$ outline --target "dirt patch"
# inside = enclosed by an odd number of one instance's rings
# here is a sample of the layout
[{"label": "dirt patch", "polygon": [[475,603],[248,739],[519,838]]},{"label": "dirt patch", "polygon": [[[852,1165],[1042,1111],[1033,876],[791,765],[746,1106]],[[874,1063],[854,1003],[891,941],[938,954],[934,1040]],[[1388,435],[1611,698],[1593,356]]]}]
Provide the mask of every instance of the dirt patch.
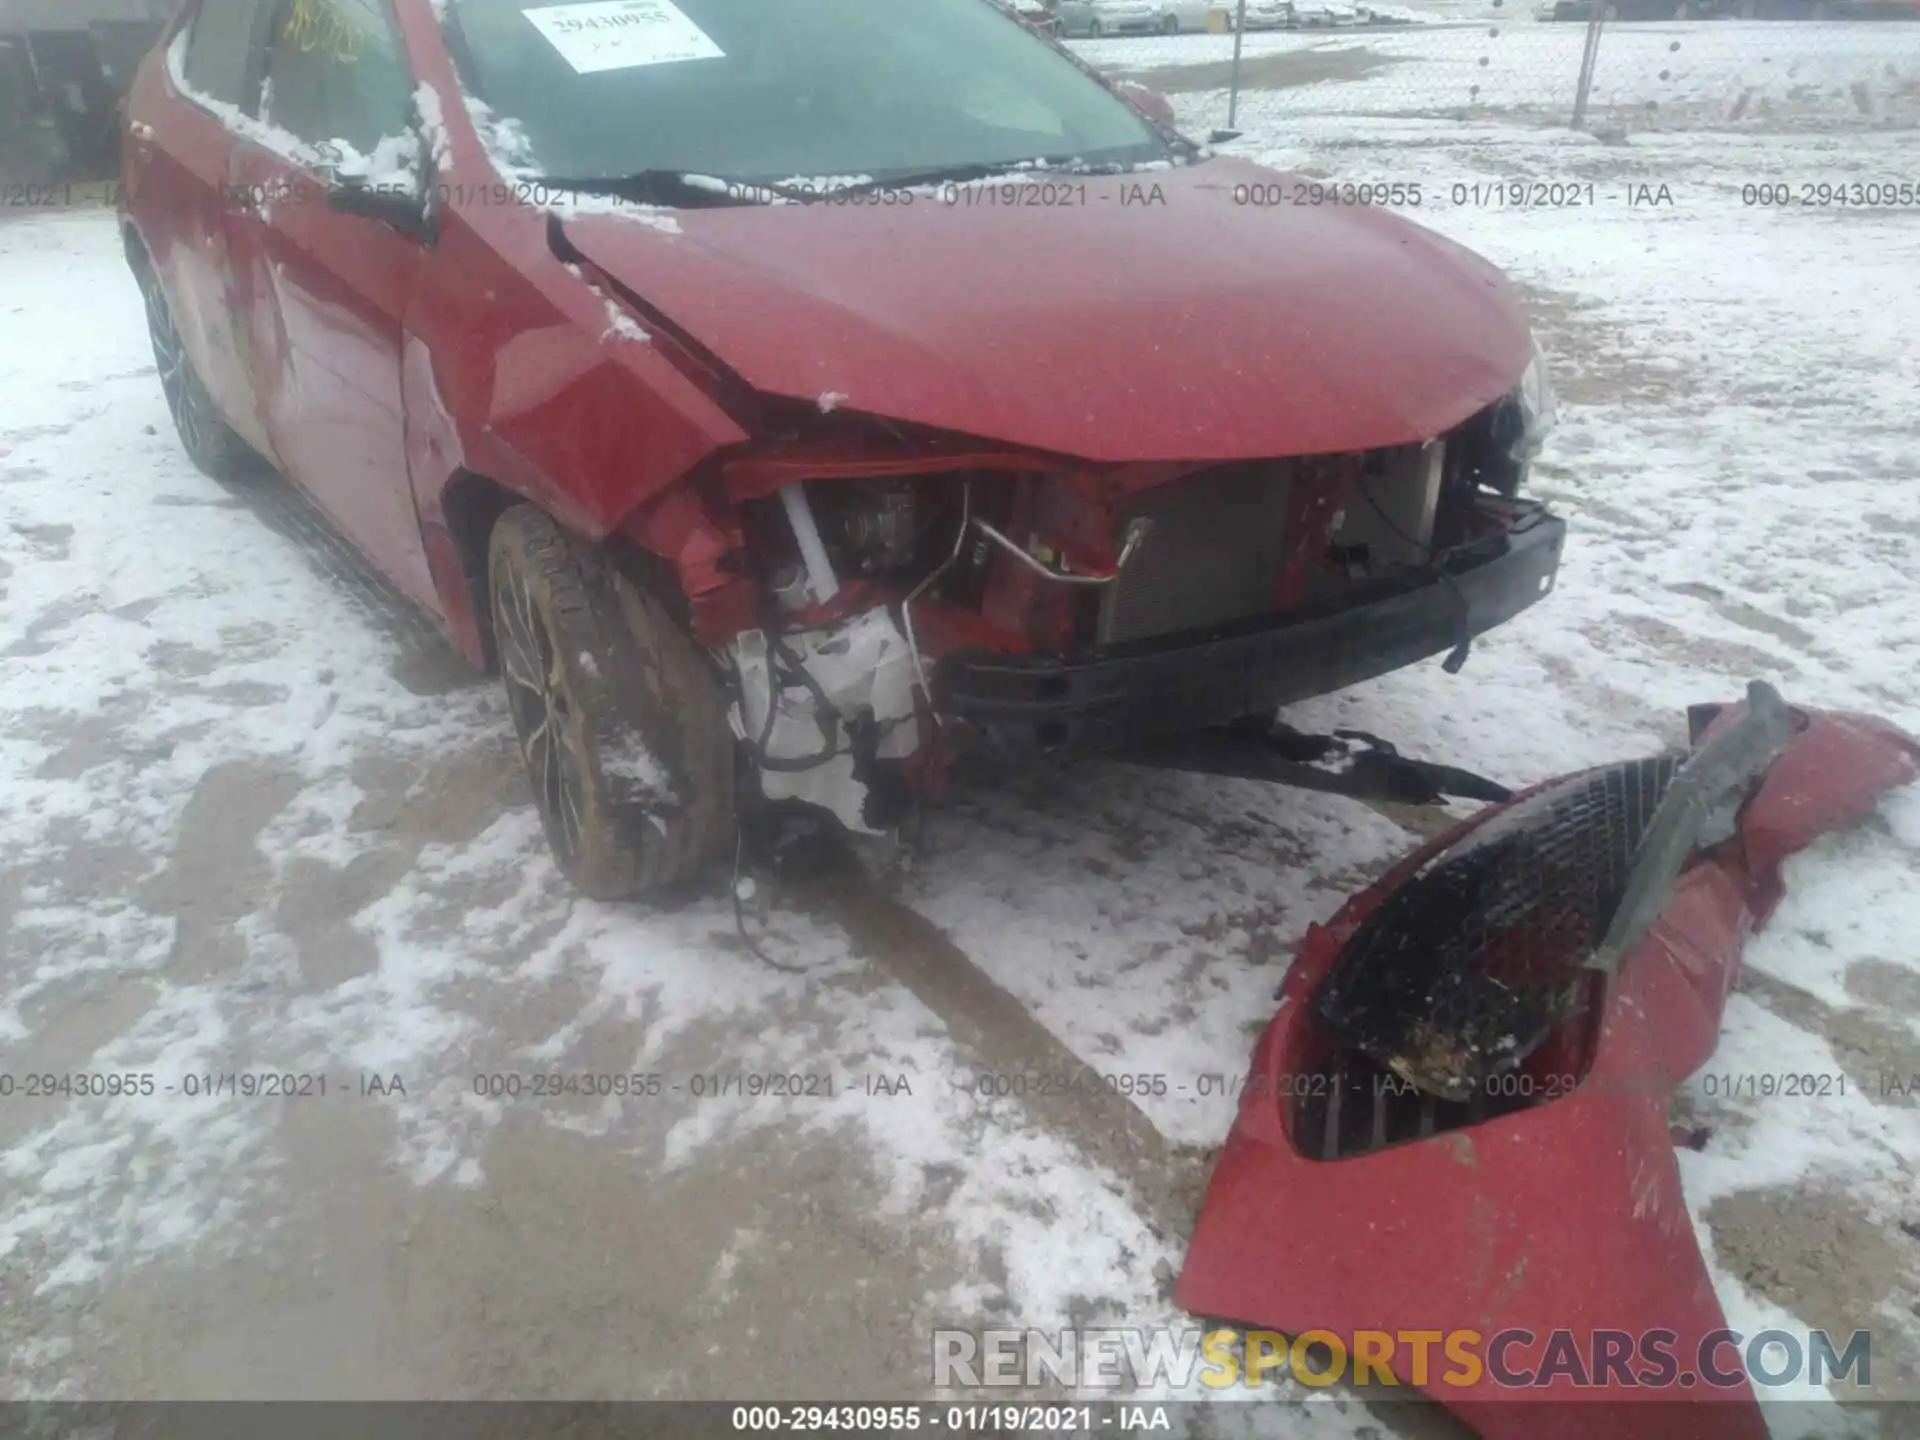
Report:
[{"label": "dirt patch", "polygon": [[1844,985],[1849,995],[1864,1005],[1877,1008],[1890,1015],[1920,1017],[1920,972],[1883,959],[1869,957],[1852,963],[1845,972]]},{"label": "dirt patch", "polygon": [[[1920,1097],[1909,1090],[1909,1077],[1920,1076],[1920,1043],[1902,1017],[1911,1011],[1833,1007],[1800,988],[1748,967],[1737,982],[1737,990],[1757,1000],[1778,1018],[1826,1039],[1839,1065],[1859,1092],[1887,1105],[1920,1106]],[[1884,987],[1893,984],[1881,970],[1882,961],[1871,967],[1851,966],[1846,980],[1850,993],[1856,993],[1856,986]]]},{"label": "dirt patch", "polygon": [[98,1393],[132,1398],[321,1400],[343,1398],[636,1399],[695,1394],[803,1399],[915,1397],[928,1369],[923,1297],[966,1268],[938,1227],[880,1215],[871,1198],[885,1187],[853,1147],[818,1132],[775,1139],[762,1132],[673,1170],[651,1162],[660,1132],[599,1139],[563,1132],[529,1111],[507,1117],[483,1149],[484,1184],[417,1187],[394,1170],[392,1126],[376,1101],[288,1105],[276,1134],[288,1182],[248,1224],[273,1225],[275,1242],[255,1253],[128,1269],[79,1318],[72,1364]]},{"label": "dirt patch", "polygon": [[[31,912],[97,904],[100,897],[128,894],[151,868],[151,859],[140,847],[121,840],[96,838],[81,819],[66,818],[49,825],[37,852],[0,870],[0,983],[29,986],[19,1012],[26,1034],[5,1044],[5,1070],[17,1075],[63,1071],[124,1030],[151,1003],[152,985],[128,963],[104,966],[33,986],[33,973],[47,962],[51,940],[45,922]],[[17,1092],[0,1107],[0,1149],[57,1116],[64,1100]]]},{"label": "dirt patch", "polygon": [[1763,676],[1774,673],[1790,676],[1799,673],[1799,667],[1792,661],[1767,650],[1737,642],[1695,634],[1649,615],[1619,615],[1606,624],[1581,627],[1581,632],[1603,650],[1612,649],[1610,642],[1613,631],[1624,631],[1652,649],[1660,657],[1679,666],[1741,677]]},{"label": "dirt patch", "polygon": [[1703,382],[1702,374],[1677,362],[1661,350],[1629,336],[1624,327],[1605,318],[1605,308],[1578,297],[1537,285],[1520,286],[1525,306],[1552,360],[1554,384],[1559,401],[1576,406],[1630,404],[1655,412],[1682,404],[1698,395]]},{"label": "dirt patch", "polygon": [[1705,1215],[1719,1260],[1753,1292],[1775,1303],[1811,1328],[1825,1331],[1838,1354],[1856,1329],[1872,1331],[1871,1389],[1862,1390],[1855,1377],[1834,1387],[1837,1396],[1880,1401],[1920,1398],[1920,1356],[1909,1338],[1885,1324],[1880,1314],[1891,1304],[1904,1310],[1920,1289],[1920,1245],[1867,1211],[1843,1190],[1784,1187],[1729,1195],[1710,1204]]},{"label": "dirt patch", "polygon": [[[528,801],[519,759],[501,742],[487,742],[450,756],[423,773],[400,760],[364,755],[353,763],[349,774],[363,792],[349,825],[366,846],[343,867],[301,856],[287,864],[274,921],[294,942],[303,979],[315,989],[329,989],[375,969],[379,950],[371,934],[356,925],[354,917],[385,897],[412,871],[427,844],[465,845],[476,839],[506,810]],[[448,908],[456,910],[473,898],[463,892],[447,898]],[[458,913],[442,916],[450,928],[458,928]]]},{"label": "dirt patch", "polygon": [[419,696],[435,696],[487,685],[489,680],[458,652],[437,637],[416,637],[412,642],[404,645],[390,668],[390,673],[409,693]]},{"label": "dirt patch", "polygon": [[222,656],[187,642],[171,640],[161,640],[148,647],[143,658],[159,673],[170,678],[183,679],[205,678],[228,663]]},{"label": "dirt patch", "polygon": [[[8,1043],[5,1058],[10,1071],[23,1075],[58,1071],[70,1065],[76,1056],[90,1056],[135,1023],[152,1005],[156,991],[151,981],[137,976],[101,976],[82,983],[65,985],[42,995],[32,1014],[33,1030],[27,1040]],[[8,1146],[39,1127],[58,1119],[63,1102],[56,1096],[30,1096],[18,1090],[0,1110],[0,1147]]]},{"label": "dirt patch", "polygon": [[78,620],[95,613],[98,609],[96,596],[86,593],[57,601],[47,607],[28,624],[22,636],[0,652],[0,659],[37,657],[58,648],[57,633]]},{"label": "dirt patch", "polygon": [[16,523],[11,527],[14,533],[26,540],[38,559],[58,561],[68,558],[74,527],[63,524],[31,525]]},{"label": "dirt patch", "polygon": [[[843,927],[857,950],[908,989],[941,1018],[957,1044],[976,1058],[982,1072],[1022,1076],[1079,1074],[1089,1068],[931,922],[881,890],[853,855],[842,853],[794,887],[794,900],[802,907]],[[1164,1239],[1188,1232],[1198,1212],[1188,1205],[1199,1196],[1193,1173],[1203,1173],[1209,1158],[1170,1144],[1128,1098],[1094,1083],[1077,1090],[1035,1090],[1022,1097],[1033,1120],[1080,1148],[1089,1158],[1134,1183],[1145,1216]]]},{"label": "dirt patch", "polygon": [[1862,518],[1868,524],[1877,530],[1890,531],[1920,538],[1920,520],[1892,515],[1885,512],[1865,512]]},{"label": "dirt patch", "polygon": [[1663,743],[1680,747],[1686,740],[1684,717],[1676,713],[1656,709],[1629,691],[1595,678],[1582,671],[1561,655],[1542,653],[1540,662],[1558,690],[1580,704],[1661,738]]},{"label": "dirt patch", "polygon": [[243,502],[230,496],[217,497],[162,495],[153,498],[150,502],[154,506],[169,507],[214,508],[232,510],[245,508]]},{"label": "dirt patch", "polygon": [[1667,589],[1671,592],[1707,601],[1722,617],[1739,626],[1783,641],[1810,655],[1816,652],[1816,638],[1801,626],[1774,616],[1711,585],[1700,582],[1682,582],[1668,585]]},{"label": "dirt patch", "polygon": [[[31,711],[28,718],[33,728],[46,742],[59,745],[34,772],[42,779],[72,779],[102,765],[119,762],[138,768],[161,755],[152,750],[141,752],[126,744],[125,731],[151,708],[151,696],[130,691],[104,700],[96,713],[75,716],[54,712]],[[29,733],[26,725],[10,727],[9,734]]]},{"label": "dirt patch", "polygon": [[[1400,62],[1399,57],[1380,54],[1362,45],[1337,49],[1296,51],[1241,58],[1240,90],[1280,90],[1323,82],[1356,80]],[[1232,79],[1232,61],[1218,61],[1115,73],[1115,78],[1133,80],[1170,95],[1228,89]]]},{"label": "dirt patch", "polygon": [[239,922],[260,909],[273,882],[272,865],[256,843],[262,831],[299,791],[301,783],[289,772],[255,764],[227,763],[206,772],[185,806],[173,850],[163,871],[141,888],[141,902],[155,913],[175,916],[178,922],[169,978],[181,981],[204,979],[236,967],[245,960],[248,945],[237,929]]}]

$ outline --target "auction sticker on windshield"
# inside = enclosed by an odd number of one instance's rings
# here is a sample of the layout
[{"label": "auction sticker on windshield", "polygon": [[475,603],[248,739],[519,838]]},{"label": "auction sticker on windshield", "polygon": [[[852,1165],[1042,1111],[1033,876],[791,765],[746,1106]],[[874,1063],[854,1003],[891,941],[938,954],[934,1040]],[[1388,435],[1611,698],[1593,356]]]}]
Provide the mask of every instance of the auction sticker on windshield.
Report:
[{"label": "auction sticker on windshield", "polygon": [[594,2],[522,10],[523,14],[551,43],[578,74],[724,56],[720,47],[670,0],[598,0]]}]

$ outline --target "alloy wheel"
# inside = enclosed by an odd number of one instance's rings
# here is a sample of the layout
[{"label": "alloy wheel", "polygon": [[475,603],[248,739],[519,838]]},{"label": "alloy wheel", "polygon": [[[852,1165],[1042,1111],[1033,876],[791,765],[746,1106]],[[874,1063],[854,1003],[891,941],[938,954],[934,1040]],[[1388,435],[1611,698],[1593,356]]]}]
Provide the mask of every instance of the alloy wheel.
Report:
[{"label": "alloy wheel", "polygon": [[496,578],[500,588],[498,649],[511,712],[527,765],[536,785],[543,813],[550,819],[550,838],[565,865],[578,855],[583,821],[586,763],[578,733],[580,710],[546,619],[534,602],[522,575],[511,571]]},{"label": "alloy wheel", "polygon": [[163,393],[183,443],[190,452],[196,451],[203,442],[203,423],[184,346],[167,304],[154,281],[150,277],[141,285],[148,315],[151,342]]}]

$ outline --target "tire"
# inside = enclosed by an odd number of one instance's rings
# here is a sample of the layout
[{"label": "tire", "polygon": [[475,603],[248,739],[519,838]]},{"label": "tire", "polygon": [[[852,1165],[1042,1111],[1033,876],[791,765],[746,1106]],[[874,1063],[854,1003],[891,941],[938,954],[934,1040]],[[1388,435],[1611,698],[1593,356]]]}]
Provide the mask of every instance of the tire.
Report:
[{"label": "tire", "polygon": [[501,674],[543,828],[557,865],[575,887],[594,899],[615,901],[678,886],[708,871],[729,853],[734,831],[734,743],[717,676],[661,603],[612,567],[602,552],[574,538],[542,511],[524,504],[505,511],[490,534],[488,591]]},{"label": "tire", "polygon": [[157,276],[150,264],[135,264],[135,272],[146,309],[151,343],[161,384],[182,447],[198,469],[219,482],[234,483],[258,471],[261,463],[252,448],[224,421],[186,351]]},{"label": "tire", "polygon": [[1176,15],[1169,14],[1163,21],[1161,27],[1164,34],[1171,35],[1177,35],[1181,29],[1180,21]]},{"label": "tire", "polygon": [[1090,21],[1088,32],[1089,38],[1102,38],[1104,34],[1104,25],[1100,19],[1096,18]]}]

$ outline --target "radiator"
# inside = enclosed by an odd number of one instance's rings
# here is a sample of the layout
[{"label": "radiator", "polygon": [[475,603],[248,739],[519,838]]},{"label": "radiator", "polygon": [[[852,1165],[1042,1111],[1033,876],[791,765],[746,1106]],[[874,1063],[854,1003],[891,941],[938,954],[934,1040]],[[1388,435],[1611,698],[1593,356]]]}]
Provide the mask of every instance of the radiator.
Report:
[{"label": "radiator", "polygon": [[1212,626],[1274,610],[1279,586],[1293,466],[1286,460],[1224,467],[1144,493],[1118,519],[1121,534],[1134,519],[1145,518],[1152,524],[1119,579],[1103,592],[1097,631],[1098,644],[1109,645]]}]

